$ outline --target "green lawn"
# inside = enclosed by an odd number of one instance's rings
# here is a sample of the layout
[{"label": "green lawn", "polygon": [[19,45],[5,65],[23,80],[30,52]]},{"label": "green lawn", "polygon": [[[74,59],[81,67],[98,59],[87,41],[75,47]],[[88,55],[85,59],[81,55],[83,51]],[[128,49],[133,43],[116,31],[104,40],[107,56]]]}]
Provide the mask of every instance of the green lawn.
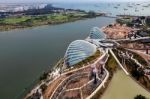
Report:
[{"label": "green lawn", "polygon": [[2,19],[1,22],[10,24],[14,24],[19,23],[25,21],[27,21],[25,20],[32,18],[29,16],[22,16],[24,17],[20,17],[8,18]]},{"label": "green lawn", "polygon": [[150,99],[150,93],[145,90],[144,88],[139,85],[133,80],[131,80],[133,79],[129,77],[131,76],[127,76],[122,70],[118,70],[114,75],[107,89],[104,94],[101,98],[102,99],[134,99],[135,96],[139,94],[140,94],[147,97],[149,99]]},{"label": "green lawn", "polygon": [[110,56],[109,57],[107,62],[106,63],[106,67],[108,71],[114,73],[112,72],[116,71],[118,64],[112,55],[112,54],[109,53]]},{"label": "green lawn", "polygon": [[38,16],[28,16],[16,17],[8,18],[0,19],[0,23],[10,24],[14,25],[12,24],[18,24],[23,22],[27,22],[25,21],[30,20],[32,22],[36,23],[36,22],[51,21],[64,21],[78,17],[81,17],[85,15],[85,14],[78,13],[76,14],[57,14],[53,15],[55,14],[50,14]]},{"label": "green lawn", "polygon": [[68,19],[68,16],[62,15],[57,15],[52,19],[57,20],[63,20]]},{"label": "green lawn", "polygon": [[[30,16],[31,15],[27,16],[15,17],[4,18],[0,19],[0,31],[4,31],[13,29],[22,28],[37,26],[46,25],[59,24],[63,23],[70,22],[83,19],[86,18],[92,18],[91,15],[87,14],[89,13],[83,12],[68,13],[70,12],[66,13],[67,14],[63,13],[59,13],[47,14],[42,15]],[[94,15],[93,17],[95,17]]]}]

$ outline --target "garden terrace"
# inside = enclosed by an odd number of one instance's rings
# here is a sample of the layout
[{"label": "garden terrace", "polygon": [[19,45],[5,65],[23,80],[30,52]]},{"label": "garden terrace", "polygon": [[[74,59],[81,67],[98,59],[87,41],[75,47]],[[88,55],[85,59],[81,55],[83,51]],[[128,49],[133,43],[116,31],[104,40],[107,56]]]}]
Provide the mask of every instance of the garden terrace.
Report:
[{"label": "garden terrace", "polygon": [[[98,75],[97,79],[97,83],[95,85],[93,81],[95,80],[89,78],[89,76],[90,70],[85,72],[84,73],[84,69],[82,72],[77,72],[72,75],[69,77],[62,83],[61,84],[57,89],[53,95],[52,98],[53,99],[60,98],[58,99],[62,98],[71,97],[75,97],[81,99],[80,96],[82,96],[84,98],[88,97],[101,83],[101,81],[105,78],[106,74],[107,73],[103,73],[103,76],[102,73],[100,77],[101,77],[100,79]],[[63,95],[64,94],[66,95]]]},{"label": "garden terrace", "polygon": [[[147,76],[143,75],[145,74],[144,71],[147,66],[147,62],[139,55],[131,51],[123,49],[124,48],[118,48],[120,49],[115,49],[113,50],[120,61],[120,63],[123,59],[125,60],[123,64],[122,64],[130,73],[134,79],[136,79],[137,82],[143,86],[145,86],[143,87],[150,91],[150,80]],[[129,58],[128,59],[120,56],[118,53],[120,53],[120,51],[131,53],[133,56],[132,58],[132,56]],[[141,64],[143,66],[140,66],[140,62]],[[137,61],[134,60],[136,59]]]},{"label": "garden terrace", "polygon": [[72,66],[74,68],[69,68],[69,67],[64,70],[64,72],[65,72],[79,68],[86,66],[90,64],[93,64],[97,59],[103,55],[103,53],[98,50],[97,50],[94,55],[93,55],[78,63]]},{"label": "garden terrace", "polygon": [[78,89],[76,90],[72,90],[63,92],[59,97],[58,99],[62,99],[62,97],[65,99],[81,99],[81,97],[80,90]]},{"label": "garden terrace", "polygon": [[84,75],[77,77],[73,78],[75,79],[70,80],[70,82],[68,82],[67,86],[66,84],[66,89],[72,89],[72,86],[74,88],[78,88],[85,84],[85,83],[89,81],[88,74]]},{"label": "garden terrace", "polygon": [[86,65],[90,63],[93,63],[96,59],[102,55],[102,53],[98,50],[97,50],[94,55],[91,56],[80,62],[74,66],[73,67],[79,66]]},{"label": "garden terrace", "polygon": [[128,27],[125,25],[121,25],[117,23],[115,24],[110,25],[112,26],[108,26],[102,29],[102,30],[107,36],[107,38],[112,39],[125,39],[123,38],[127,37],[128,33],[131,33],[129,32],[133,31],[133,29],[129,27]]},{"label": "garden terrace", "polygon": [[120,61],[121,61],[121,60],[118,55],[118,51],[123,51],[121,52],[127,53],[125,52],[132,54],[134,59],[135,59],[141,64],[145,67],[149,65],[148,64],[146,60],[141,56],[139,56],[141,55],[137,53],[130,50],[126,49],[119,47],[121,48],[113,49],[113,50],[115,54],[116,54]]},{"label": "garden terrace", "polygon": [[[61,75],[49,85],[44,94],[44,98],[47,99],[51,98],[52,99],[57,99],[55,98],[61,99],[63,98],[68,99],[73,98],[77,99],[81,99],[86,98],[91,95],[102,82],[105,78],[106,76],[106,72],[104,69],[102,74],[102,68],[101,68],[106,60],[106,55],[103,55],[103,57],[99,57],[99,59],[95,60],[95,62],[96,63],[90,64],[81,68],[75,69],[65,73]],[[91,71],[94,69],[90,66],[94,66],[92,65],[95,64],[95,66],[97,69],[96,83],[95,84],[95,79],[92,77],[91,79]]]},{"label": "garden terrace", "polygon": [[55,80],[49,85],[48,86],[44,93],[44,98],[47,99],[50,97],[55,89],[59,84],[60,83],[61,83],[66,76],[64,75],[65,76],[61,76]]},{"label": "garden terrace", "polygon": [[[105,85],[106,86],[103,86],[94,94],[95,95],[90,98],[92,99],[97,99],[97,97],[101,97],[107,88],[108,87],[104,87],[107,86],[108,86],[110,82],[112,77],[113,77],[113,75],[117,68],[117,64],[118,65],[116,61],[113,56],[109,53],[109,58],[107,54],[105,57],[101,60],[106,59],[108,60],[107,61],[105,65],[106,68],[109,72],[109,76],[107,80],[107,82],[105,82]],[[102,77],[101,73],[100,76],[103,80],[104,77]],[[104,71],[103,73],[105,73]],[[106,60],[105,60],[105,61],[106,61]]]},{"label": "garden terrace", "polygon": [[128,17],[126,18],[118,18],[117,17],[116,22],[122,25],[125,24],[128,26],[133,26],[132,20],[133,19]]}]

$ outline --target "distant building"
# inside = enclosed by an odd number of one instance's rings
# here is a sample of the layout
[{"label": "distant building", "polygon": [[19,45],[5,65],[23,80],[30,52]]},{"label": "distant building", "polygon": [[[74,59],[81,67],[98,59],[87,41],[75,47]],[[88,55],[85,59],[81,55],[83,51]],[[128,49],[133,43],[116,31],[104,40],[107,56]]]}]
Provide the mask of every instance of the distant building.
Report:
[{"label": "distant building", "polygon": [[100,29],[97,27],[93,27],[90,32],[89,38],[90,37],[92,39],[101,39],[105,37],[105,34],[103,33],[101,33]]}]

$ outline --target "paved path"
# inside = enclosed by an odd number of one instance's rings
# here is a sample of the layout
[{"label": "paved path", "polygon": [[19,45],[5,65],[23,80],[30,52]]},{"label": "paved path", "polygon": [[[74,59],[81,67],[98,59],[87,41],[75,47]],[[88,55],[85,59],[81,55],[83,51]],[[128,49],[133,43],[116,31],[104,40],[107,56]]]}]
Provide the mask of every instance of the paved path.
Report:
[{"label": "paved path", "polygon": [[144,58],[148,63],[149,64],[150,64],[150,60],[149,62],[150,58],[150,55],[145,53],[138,50],[131,49],[127,49],[127,50],[131,50],[129,51],[135,52]]},{"label": "paved path", "polygon": [[[87,99],[91,99],[97,92],[98,91],[103,87],[101,86],[105,86],[104,85],[107,80],[109,76],[109,72],[108,71],[105,67],[105,63],[107,62],[109,56],[108,56],[104,63],[103,67],[106,73],[106,76],[102,82],[98,87],[97,89],[96,87],[96,89],[91,95],[86,98]],[[108,54],[108,50],[107,53],[105,54]]]},{"label": "paved path", "polygon": [[135,42],[143,40],[149,40],[150,38],[150,37],[139,37],[141,38],[132,39],[126,38],[128,39],[121,39],[115,40],[113,41],[120,42]]},{"label": "paved path", "polygon": [[113,49],[109,49],[110,52],[115,59],[116,61],[126,74],[126,75],[130,75],[129,74],[126,70],[122,65],[112,50]]}]

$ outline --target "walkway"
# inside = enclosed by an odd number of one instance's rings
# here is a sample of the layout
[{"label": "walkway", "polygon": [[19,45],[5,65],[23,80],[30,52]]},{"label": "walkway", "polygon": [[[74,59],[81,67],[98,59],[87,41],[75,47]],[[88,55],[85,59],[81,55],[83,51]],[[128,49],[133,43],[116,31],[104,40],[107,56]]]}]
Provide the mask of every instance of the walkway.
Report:
[{"label": "walkway", "polygon": [[150,37],[139,37],[141,38],[129,39],[130,38],[126,39],[122,39],[114,40],[114,41],[122,43],[122,42],[126,42],[124,43],[129,42],[135,42],[143,40],[149,40],[150,38]]},{"label": "walkway", "polygon": [[[87,71],[88,70],[84,70],[86,69],[90,70],[91,66],[90,64],[89,66],[85,67],[84,67],[81,69],[79,69],[73,72],[73,75],[71,75],[66,78],[62,81],[60,83],[57,87],[56,86],[54,91],[53,89],[53,93],[51,95],[49,94],[51,96],[50,99],[53,99],[57,97],[57,98],[65,96],[64,97],[67,95],[72,95],[72,91],[74,95],[78,93],[79,91],[81,99],[86,98],[84,97],[88,97],[85,95],[85,91],[86,91],[90,90],[85,88],[89,88],[92,84],[93,86],[93,80],[90,80],[85,83],[79,87],[75,87],[75,83],[74,82],[71,89],[68,89],[68,84],[71,84],[71,81],[77,79],[79,78],[77,77],[85,77],[81,74],[86,73]],[[98,76],[97,75],[98,82],[95,87],[96,87],[96,90],[89,96],[91,96],[98,90],[96,86],[98,86],[98,88],[101,88],[107,80],[109,76],[109,72],[106,69],[104,64],[103,66],[105,73],[103,73],[107,75],[103,76],[100,76],[103,78],[101,78]],[[92,65],[95,65],[101,61],[107,54],[106,53],[104,54],[96,61],[95,61]],[[103,62],[105,65],[105,61],[106,62],[108,58]],[[89,70],[87,74],[88,74],[87,76],[89,75],[89,71],[90,72]],[[78,70],[82,70],[82,73],[80,71]],[[68,74],[66,73],[62,75]],[[85,78],[80,78],[83,79]],[[62,88],[63,85],[63,90]],[[100,82],[100,86],[99,84]],[[92,92],[91,90],[90,92]],[[86,78],[87,80],[87,77]]]},{"label": "walkway", "polygon": [[113,49],[109,49],[110,52],[115,59],[116,61],[126,74],[126,75],[130,75],[129,74],[127,71],[120,62],[112,50]]},{"label": "walkway", "polygon": [[[91,99],[103,86],[104,88],[104,85],[106,82],[109,76],[110,75],[108,71],[105,67],[105,63],[107,62],[109,56],[108,56],[104,63],[103,67],[106,73],[106,76],[102,82],[94,92],[88,97],[87,98],[87,99]],[[108,50],[107,53],[108,55]]]}]

